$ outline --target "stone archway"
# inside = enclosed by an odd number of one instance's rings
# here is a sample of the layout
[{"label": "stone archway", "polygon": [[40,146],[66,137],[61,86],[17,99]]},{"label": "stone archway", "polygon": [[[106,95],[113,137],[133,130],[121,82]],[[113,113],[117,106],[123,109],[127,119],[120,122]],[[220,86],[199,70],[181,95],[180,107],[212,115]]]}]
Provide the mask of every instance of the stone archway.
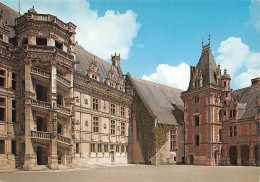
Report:
[{"label": "stone archway", "polygon": [[229,148],[229,152],[230,164],[235,165],[237,165],[237,147],[235,146],[233,146]]}]

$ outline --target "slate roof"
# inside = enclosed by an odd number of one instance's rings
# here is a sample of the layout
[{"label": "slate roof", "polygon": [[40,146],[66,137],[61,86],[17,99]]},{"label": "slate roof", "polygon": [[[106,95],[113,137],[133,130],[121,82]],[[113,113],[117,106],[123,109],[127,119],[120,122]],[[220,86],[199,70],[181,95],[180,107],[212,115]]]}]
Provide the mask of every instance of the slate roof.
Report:
[{"label": "slate roof", "polygon": [[256,103],[257,97],[260,97],[260,85],[255,85],[257,86],[253,86],[237,90],[236,89],[233,93],[234,98],[237,100],[238,104],[238,119],[243,119],[250,118],[254,117],[257,112],[256,107]]},{"label": "slate roof", "polygon": [[211,51],[210,47],[205,47],[207,48],[203,48],[202,54],[200,58],[199,62],[197,66],[198,69],[202,71],[203,82],[203,86],[211,84],[217,85],[214,75],[216,71],[217,67],[217,65]]},{"label": "slate roof", "polygon": [[[3,9],[4,13],[4,21],[6,21],[7,19],[8,25],[9,26],[14,26],[15,24],[15,18],[19,17],[20,15],[19,13],[9,7],[5,5],[0,2],[0,11],[2,11]],[[15,32],[14,32],[13,28],[9,27],[10,34],[10,38],[13,38],[15,36]]]},{"label": "slate roof", "polygon": [[167,124],[171,124],[175,125],[182,124],[184,115],[183,114],[184,106],[183,102],[181,98],[181,94],[183,90],[178,89],[160,84],[141,79],[139,78],[133,77],[129,74],[128,74],[133,84],[140,96],[148,107],[149,107],[152,112],[152,114],[156,116],[158,120],[158,123]]},{"label": "slate roof", "polygon": [[99,70],[100,76],[100,82],[104,82],[106,80],[108,73],[112,66],[113,72],[114,70],[115,81],[118,81],[119,75],[117,68],[113,66],[107,62],[98,57],[91,53],[87,51],[83,48],[79,46],[75,46],[76,57],[76,61],[80,62],[78,63],[80,64],[76,64],[76,71],[79,73],[83,75],[87,75],[86,74],[89,69],[90,64],[94,58],[95,56],[95,59],[97,62]]}]

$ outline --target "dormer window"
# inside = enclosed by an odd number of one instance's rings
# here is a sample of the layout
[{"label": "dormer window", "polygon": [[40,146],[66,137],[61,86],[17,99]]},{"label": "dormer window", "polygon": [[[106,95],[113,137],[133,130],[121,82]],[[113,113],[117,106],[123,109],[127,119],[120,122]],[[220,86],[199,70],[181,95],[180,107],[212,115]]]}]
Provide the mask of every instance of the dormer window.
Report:
[{"label": "dormer window", "polygon": [[200,84],[200,80],[196,80],[195,83],[195,88],[197,88],[201,86]]},{"label": "dormer window", "polygon": [[234,109],[232,110],[230,110],[230,118],[236,117],[236,110]]},{"label": "dormer window", "polygon": [[199,101],[199,97],[195,97],[195,103],[198,103]]},{"label": "dormer window", "polygon": [[91,78],[95,80],[97,80],[97,76],[92,74]]}]

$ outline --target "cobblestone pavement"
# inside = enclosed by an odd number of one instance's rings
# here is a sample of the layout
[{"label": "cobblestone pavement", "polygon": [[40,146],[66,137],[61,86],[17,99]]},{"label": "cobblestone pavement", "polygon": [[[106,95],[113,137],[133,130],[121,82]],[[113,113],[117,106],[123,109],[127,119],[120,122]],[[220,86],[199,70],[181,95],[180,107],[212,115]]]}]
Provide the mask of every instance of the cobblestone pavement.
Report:
[{"label": "cobblestone pavement", "polygon": [[223,167],[193,166],[186,165],[164,166],[156,166],[134,165],[128,165],[126,166],[105,166],[93,167],[81,169],[69,169],[53,171],[50,170],[34,171],[29,172],[25,171],[10,171],[0,172],[0,182],[38,182],[45,181],[52,182],[52,181],[59,182],[57,181],[66,182],[118,182],[156,182],[181,182],[185,181],[194,182],[238,182],[260,182],[260,167],[227,166]]}]

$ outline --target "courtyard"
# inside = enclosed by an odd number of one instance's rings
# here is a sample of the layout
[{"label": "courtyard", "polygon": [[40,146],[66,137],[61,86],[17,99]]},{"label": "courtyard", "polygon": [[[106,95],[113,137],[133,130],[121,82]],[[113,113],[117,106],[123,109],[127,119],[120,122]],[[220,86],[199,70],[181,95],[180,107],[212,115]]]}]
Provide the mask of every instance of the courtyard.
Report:
[{"label": "courtyard", "polygon": [[260,174],[260,167],[240,166],[219,166],[213,167],[203,166],[181,165],[148,166],[142,165],[127,165],[125,166],[97,166],[88,168],[80,169],[70,169],[51,171],[53,170],[29,171],[4,171],[0,172],[0,182],[20,182],[18,181],[35,182],[47,181],[49,182],[53,181],[58,182],[58,181],[67,182],[79,182],[83,181],[92,182],[122,182],[140,182],[138,181],[147,182],[158,182],[156,181],[173,182],[188,181],[195,182],[197,181],[202,182],[215,182],[219,181],[224,182],[259,182]]}]

